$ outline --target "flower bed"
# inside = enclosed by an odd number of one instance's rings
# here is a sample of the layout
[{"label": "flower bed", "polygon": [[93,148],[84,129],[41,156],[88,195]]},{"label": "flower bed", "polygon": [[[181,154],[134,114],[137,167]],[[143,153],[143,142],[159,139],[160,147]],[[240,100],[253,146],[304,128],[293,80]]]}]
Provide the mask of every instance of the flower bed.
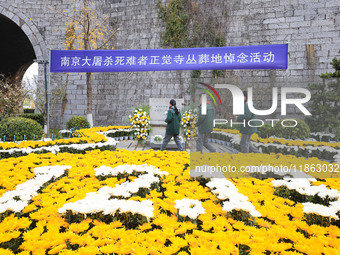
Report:
[{"label": "flower bed", "polygon": [[82,137],[78,138],[60,139],[56,139],[52,141],[24,141],[16,143],[12,142],[6,142],[0,143],[0,150],[7,150],[15,148],[30,148],[35,149],[35,148],[52,146],[57,145],[79,144],[105,142],[107,140],[103,134],[99,134],[99,132],[106,132],[110,130],[116,130],[118,129],[123,130],[131,128],[127,126],[109,126],[107,127],[97,127],[86,129],[77,130],[77,132],[81,133]]},{"label": "flower bed", "polygon": [[96,128],[77,130],[81,133],[83,137],[79,138],[62,139],[58,139],[53,141],[48,141],[44,142],[40,141],[21,142],[17,144],[15,143],[5,143],[1,144],[5,149],[0,150],[0,158],[18,157],[27,155],[31,153],[41,154],[50,152],[55,153],[61,152],[78,153],[83,153],[86,151],[98,149],[101,150],[115,150],[117,142],[115,142],[115,139],[107,138],[106,135],[117,131],[122,132],[126,132],[130,131],[129,127],[121,126],[110,126],[108,127],[96,127]]},{"label": "flower bed", "polygon": [[[310,204],[304,205],[295,198],[276,195],[277,190],[271,179],[242,178],[201,180],[190,178],[189,154],[185,152],[136,151],[132,152],[123,150],[101,152],[97,150],[81,154],[60,153],[56,154],[30,154],[24,157],[12,158],[0,160],[0,193],[2,213],[0,215],[0,254],[9,254],[105,254],[248,254],[298,253],[307,254],[336,254],[340,248],[340,234],[339,221],[334,217],[328,217],[328,223],[324,224],[315,218],[315,212]],[[233,164],[244,164],[259,165],[263,161],[292,163],[302,161],[293,156],[275,155],[263,155],[266,159],[242,154],[224,155],[227,161]],[[340,188],[340,179],[314,179],[305,184],[304,188],[320,186],[319,191],[329,195],[335,194],[330,202],[337,201]],[[20,202],[27,203],[15,208],[9,206]],[[312,201],[317,206],[327,206],[316,201]],[[317,158],[309,161],[318,162]]]},{"label": "flower bed", "polygon": [[132,140],[134,137],[133,133],[134,133],[132,129],[125,128],[125,129],[120,128],[120,129],[109,130],[105,132],[101,132],[107,137],[109,137],[113,138],[118,141],[127,140]]},{"label": "flower bed", "polygon": [[[264,153],[278,153],[294,155],[300,157],[300,156],[307,157],[316,157],[318,158],[336,162],[340,162],[340,143],[331,143],[310,141],[294,140],[289,140],[278,138],[259,138],[255,133],[252,137],[253,144],[258,148]],[[240,134],[238,130],[215,129],[215,130],[212,134],[212,138],[217,140],[229,142],[231,146],[232,146],[240,151]]]},{"label": "flower bed", "polygon": [[[335,142],[331,143],[327,142],[309,141],[297,140],[290,140],[282,138],[261,138],[256,134],[252,135],[252,140],[256,142],[264,143],[265,144],[269,143],[285,145],[298,146],[304,147],[307,146],[319,147],[326,146],[331,147],[336,149],[340,149],[340,142]],[[235,129],[220,129],[216,128],[213,130],[220,132],[222,132],[232,134],[237,134],[241,135],[239,131]]]},{"label": "flower bed", "polygon": [[[302,178],[291,179],[290,178],[282,180],[276,180],[272,181],[273,185],[275,188],[275,193],[273,194],[286,198],[290,198],[295,201],[302,203],[304,213],[309,214],[313,214],[320,219],[315,219],[315,221],[319,221],[322,226],[324,224],[329,225],[332,220],[339,220],[338,215],[340,211],[340,194],[338,190],[334,189],[328,189],[324,184],[317,186],[310,185],[312,182],[316,182],[316,179],[312,178],[308,179]],[[314,219],[307,218],[307,222],[308,222]]]},{"label": "flower bed", "polygon": [[331,142],[329,141],[335,142],[336,140],[335,135],[333,134],[321,132],[314,132],[316,133],[311,133],[311,137],[317,141],[324,142]]},{"label": "flower bed", "polygon": [[19,149],[14,148],[7,150],[0,150],[0,159],[23,156],[27,155],[31,153],[40,154],[48,153],[50,152],[55,154],[64,152],[75,153],[85,153],[86,151],[97,150],[97,149],[102,151],[107,150],[115,150],[118,142],[112,139],[110,139],[105,142],[91,143],[81,144],[59,145],[61,146],[56,145],[47,147],[40,147],[35,149],[29,148],[31,147]]}]

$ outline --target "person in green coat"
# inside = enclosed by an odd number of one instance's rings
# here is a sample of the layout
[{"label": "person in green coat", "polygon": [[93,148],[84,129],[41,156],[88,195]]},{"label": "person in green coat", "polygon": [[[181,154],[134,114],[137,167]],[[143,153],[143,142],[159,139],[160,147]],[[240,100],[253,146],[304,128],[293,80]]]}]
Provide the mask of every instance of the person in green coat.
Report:
[{"label": "person in green coat", "polygon": [[173,98],[170,101],[170,106],[165,121],[167,124],[166,129],[166,133],[161,146],[160,150],[163,151],[166,147],[172,137],[174,137],[175,142],[177,146],[180,151],[183,151],[183,149],[180,138],[179,137],[180,125],[181,119],[181,115],[179,111],[176,106],[176,102]]},{"label": "person in green coat", "polygon": [[[213,124],[215,111],[213,107],[210,103],[211,102],[207,101],[207,111],[205,115],[202,115],[202,105],[200,106],[198,119],[196,125],[198,128],[198,137],[196,141],[196,150],[201,152],[202,155],[203,151],[203,146],[207,148],[210,152],[216,152],[216,150],[210,143],[209,145],[208,139],[210,135],[213,130]],[[202,94],[200,100],[202,104]]]},{"label": "person in green coat", "polygon": [[254,114],[249,110],[247,98],[247,91],[243,91],[245,104],[244,105],[244,115],[238,116],[237,119],[238,122],[245,122],[245,125],[241,124],[240,126],[241,140],[240,144],[242,153],[249,153],[249,151],[256,153],[259,153],[259,150],[251,143],[250,139],[252,135],[252,134],[257,132],[257,128],[256,127],[252,127],[248,125],[248,121],[251,119],[256,119],[256,115]]}]

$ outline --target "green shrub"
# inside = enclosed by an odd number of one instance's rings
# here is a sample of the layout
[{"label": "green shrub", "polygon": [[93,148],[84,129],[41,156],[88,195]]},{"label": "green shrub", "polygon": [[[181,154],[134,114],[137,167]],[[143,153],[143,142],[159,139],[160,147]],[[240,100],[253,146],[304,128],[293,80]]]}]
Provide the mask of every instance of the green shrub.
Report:
[{"label": "green shrub", "polygon": [[310,101],[308,105],[312,116],[305,119],[309,125],[312,132],[317,132],[321,131],[334,133],[336,129],[339,125],[340,111],[339,112],[340,104],[340,59],[334,57],[330,63],[335,70],[335,72],[331,73],[323,73],[319,76],[324,80],[319,84],[309,84],[308,89],[311,93],[311,97]]},{"label": "green shrub", "polygon": [[27,140],[32,140],[34,136],[36,140],[37,139],[40,139],[44,133],[42,126],[36,121],[31,119],[19,117],[12,117],[5,119],[0,122],[0,134],[1,138],[6,135],[6,141],[13,141],[14,139],[14,134],[15,136],[15,140],[23,140],[25,135]]},{"label": "green shrub", "polygon": [[339,140],[340,142],[340,126],[338,127],[337,128],[335,132],[335,136],[336,140]]},{"label": "green shrub", "polygon": [[44,119],[43,115],[38,113],[24,113],[26,114],[18,115],[18,117],[20,117],[32,119],[36,121],[43,127],[45,122]]},{"label": "green shrub", "polygon": [[90,128],[90,125],[86,118],[82,116],[75,116],[68,120],[66,124],[67,129],[75,128],[76,127],[80,129],[85,128]]},{"label": "green shrub", "polygon": [[35,111],[35,109],[27,108],[25,109],[24,110],[24,114],[33,114]]},{"label": "green shrub", "polygon": [[223,123],[225,124],[215,124],[215,128],[224,129],[238,129],[238,126],[234,125],[231,127],[232,126],[228,123]]},{"label": "green shrub", "polygon": [[262,138],[267,138],[271,136],[276,135],[275,133],[274,126],[273,128],[271,124],[264,124],[263,126],[258,128],[259,136]]},{"label": "green shrub", "polygon": [[[281,122],[276,122],[273,129],[273,135],[284,138],[293,139],[305,139],[310,137],[310,131],[309,126],[303,121],[298,119],[294,119],[297,121],[297,125],[294,127],[285,127],[281,125]],[[287,125],[292,125],[295,123],[288,123],[288,121],[284,124]]]}]

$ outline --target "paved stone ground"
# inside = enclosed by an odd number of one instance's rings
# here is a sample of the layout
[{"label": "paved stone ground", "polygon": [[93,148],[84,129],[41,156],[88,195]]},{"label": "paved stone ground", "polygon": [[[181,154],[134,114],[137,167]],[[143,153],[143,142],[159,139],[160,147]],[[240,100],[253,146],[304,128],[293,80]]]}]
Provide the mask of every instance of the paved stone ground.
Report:
[{"label": "paved stone ground", "polygon": [[[120,141],[118,145],[117,146],[118,149],[124,149],[132,151],[134,150],[139,151],[144,150],[148,150],[152,148],[147,144],[144,146],[137,146],[136,148],[137,142],[138,141],[132,140],[126,140],[124,141]],[[237,153],[237,150],[233,149],[233,148],[215,143],[211,143],[211,145],[215,147],[217,151],[218,152],[222,153],[226,152],[230,154]],[[196,151],[196,143],[194,142],[192,142],[188,145],[191,147],[187,147],[185,151],[192,152]],[[209,152],[205,147],[203,152]],[[169,149],[169,151],[176,151],[176,149]],[[153,150],[157,150],[159,149],[155,149]]]}]

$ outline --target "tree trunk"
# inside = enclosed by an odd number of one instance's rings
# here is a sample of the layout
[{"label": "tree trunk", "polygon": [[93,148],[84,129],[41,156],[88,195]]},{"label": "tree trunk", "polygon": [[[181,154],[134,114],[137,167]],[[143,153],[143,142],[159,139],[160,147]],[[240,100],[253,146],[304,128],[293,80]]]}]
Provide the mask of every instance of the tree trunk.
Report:
[{"label": "tree trunk", "polygon": [[[92,105],[92,82],[91,77],[92,73],[91,72],[87,72],[86,75],[87,95],[87,119],[90,125],[90,127],[93,127]],[[90,18],[88,13],[86,13],[86,22],[84,28],[84,46],[85,50],[90,50],[90,38],[89,40],[90,32]],[[87,8],[88,6],[88,1],[85,0],[84,3],[84,7]]]},{"label": "tree trunk", "polygon": [[[177,71],[177,73],[179,81],[180,88],[178,89],[180,90],[179,93],[179,98],[181,98],[185,99],[185,92],[184,83],[182,79],[182,75],[183,71],[179,70],[181,71]],[[181,107],[183,107],[182,105]]]},{"label": "tree trunk", "polygon": [[92,108],[92,82],[91,77],[92,73],[91,72],[87,72],[86,75],[87,93],[87,119],[91,127],[93,127],[93,123]]}]

